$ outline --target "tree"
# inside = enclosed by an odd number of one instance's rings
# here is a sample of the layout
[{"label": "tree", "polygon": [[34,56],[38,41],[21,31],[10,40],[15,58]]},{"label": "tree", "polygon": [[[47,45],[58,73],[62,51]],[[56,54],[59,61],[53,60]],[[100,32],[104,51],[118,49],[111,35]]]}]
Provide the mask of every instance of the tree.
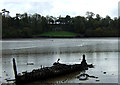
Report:
[{"label": "tree", "polygon": [[94,19],[93,18],[95,14],[92,12],[86,12],[87,18],[86,16],[87,21],[87,25],[86,23],[87,28],[91,29],[95,29],[94,24]]},{"label": "tree", "polygon": [[89,20],[92,19],[95,14],[92,12],[86,12],[87,17]]},{"label": "tree", "polygon": [[6,9],[2,9],[2,13],[4,14],[5,17],[5,13],[7,10]]},{"label": "tree", "polygon": [[96,14],[96,20],[99,21],[101,20],[101,16],[98,14]]},{"label": "tree", "polygon": [[82,34],[84,34],[85,30],[85,25],[84,20],[86,19],[82,18],[84,17],[78,16],[76,17],[75,17],[73,22],[74,26],[75,32]]},{"label": "tree", "polygon": [[67,24],[70,23],[71,17],[68,15],[66,15],[65,20],[66,25]]},{"label": "tree", "polygon": [[32,37],[34,35],[38,35],[44,32],[52,31],[52,29],[60,27],[59,28],[64,31],[69,31],[77,33],[79,35],[81,35],[87,37],[107,36],[119,36],[118,33],[119,28],[120,18],[116,18],[112,19],[111,18],[110,16],[105,16],[107,17],[103,18],[98,14],[97,13],[95,18],[94,16],[95,14],[91,12],[88,12],[86,13],[87,17],[77,16],[71,18],[71,16],[69,15],[64,16],[66,17],[60,17],[62,16],[57,17],[57,18],[53,16],[45,16],[47,17],[41,16],[42,15],[36,13],[32,15],[26,13],[22,14],[17,13],[15,17],[6,17],[5,15],[7,12],[8,16],[10,12],[5,9],[2,9],[2,14],[3,12],[2,19],[2,28],[3,26],[2,33],[3,34],[2,36],[3,38],[20,37]]}]

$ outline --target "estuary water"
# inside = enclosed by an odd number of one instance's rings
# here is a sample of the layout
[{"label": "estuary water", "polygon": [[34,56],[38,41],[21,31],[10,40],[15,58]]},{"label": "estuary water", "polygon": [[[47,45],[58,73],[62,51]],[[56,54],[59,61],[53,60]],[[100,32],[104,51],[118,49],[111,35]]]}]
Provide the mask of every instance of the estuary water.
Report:
[{"label": "estuary water", "polygon": [[[71,64],[77,64],[81,63],[83,53],[84,55],[85,53],[87,63],[95,65],[95,68],[90,68],[84,72],[90,75],[91,76],[95,76],[99,78],[95,79],[97,78],[90,78],[87,80],[83,81],[76,78],[76,77],[81,74],[78,72],[64,76],[59,77],[47,80],[48,81],[44,81],[44,83],[118,83],[118,52],[119,54],[118,45],[118,38],[93,38],[87,39],[82,38],[84,39],[21,39],[13,40],[15,39],[9,40],[3,40],[2,43],[2,50],[1,48],[2,54],[2,63],[1,65],[2,69],[2,73],[0,76],[1,83],[10,83],[6,80],[9,80],[14,79],[14,74],[12,65],[12,59],[15,58],[16,60],[18,73],[21,73],[25,71],[29,72],[35,69],[41,68],[41,66],[46,67],[50,67],[59,57],[60,59],[60,63]],[[27,63],[31,63],[34,65],[27,65]],[[41,82],[37,81],[37,84],[40,85]],[[31,84],[34,85],[34,84],[35,83]]]}]

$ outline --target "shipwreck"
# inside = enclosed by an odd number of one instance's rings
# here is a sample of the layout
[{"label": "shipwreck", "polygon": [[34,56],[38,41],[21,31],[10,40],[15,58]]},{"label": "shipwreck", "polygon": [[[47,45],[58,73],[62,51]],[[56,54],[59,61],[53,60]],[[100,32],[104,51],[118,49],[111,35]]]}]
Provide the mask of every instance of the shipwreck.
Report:
[{"label": "shipwreck", "polygon": [[25,72],[21,74],[23,75],[19,75],[17,72],[17,68],[15,60],[15,58],[13,58],[13,66],[15,77],[15,81],[16,85],[21,85],[23,84],[32,82],[37,81],[41,81],[51,78],[57,77],[63,75],[69,74],[74,72],[86,70],[89,68],[95,67],[91,64],[87,64],[85,57],[85,55],[83,55],[83,58],[81,63],[80,64],[76,64],[70,65],[64,64],[57,62],[53,63],[53,66],[49,67],[45,67],[37,69],[34,69],[30,72]]}]

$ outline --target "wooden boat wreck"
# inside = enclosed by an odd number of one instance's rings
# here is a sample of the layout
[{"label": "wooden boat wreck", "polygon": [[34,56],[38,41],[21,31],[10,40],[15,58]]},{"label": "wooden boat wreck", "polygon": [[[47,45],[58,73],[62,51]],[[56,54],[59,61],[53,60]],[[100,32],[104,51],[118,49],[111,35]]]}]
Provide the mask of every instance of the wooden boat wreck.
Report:
[{"label": "wooden boat wreck", "polygon": [[85,57],[85,55],[83,55],[83,59],[81,63],[82,64],[76,64],[70,65],[62,64],[58,62],[56,62],[52,65],[54,66],[41,68],[39,69],[35,69],[31,71],[33,72],[25,72],[21,75],[17,74],[17,69],[15,61],[14,57],[13,59],[13,65],[15,76],[15,81],[16,85],[21,85],[25,83],[28,83],[33,82],[39,80],[41,81],[44,80],[55,77],[71,73],[79,71],[88,70],[86,69],[90,68],[94,66],[92,64],[88,65],[86,62]]}]

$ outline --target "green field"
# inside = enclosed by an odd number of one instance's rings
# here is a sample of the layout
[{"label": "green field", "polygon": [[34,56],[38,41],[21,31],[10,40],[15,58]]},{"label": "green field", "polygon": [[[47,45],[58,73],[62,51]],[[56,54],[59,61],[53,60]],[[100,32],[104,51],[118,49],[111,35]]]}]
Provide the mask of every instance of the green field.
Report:
[{"label": "green field", "polygon": [[52,32],[47,32],[37,35],[33,35],[36,37],[76,37],[77,35],[78,34],[66,31],[50,31]]}]

